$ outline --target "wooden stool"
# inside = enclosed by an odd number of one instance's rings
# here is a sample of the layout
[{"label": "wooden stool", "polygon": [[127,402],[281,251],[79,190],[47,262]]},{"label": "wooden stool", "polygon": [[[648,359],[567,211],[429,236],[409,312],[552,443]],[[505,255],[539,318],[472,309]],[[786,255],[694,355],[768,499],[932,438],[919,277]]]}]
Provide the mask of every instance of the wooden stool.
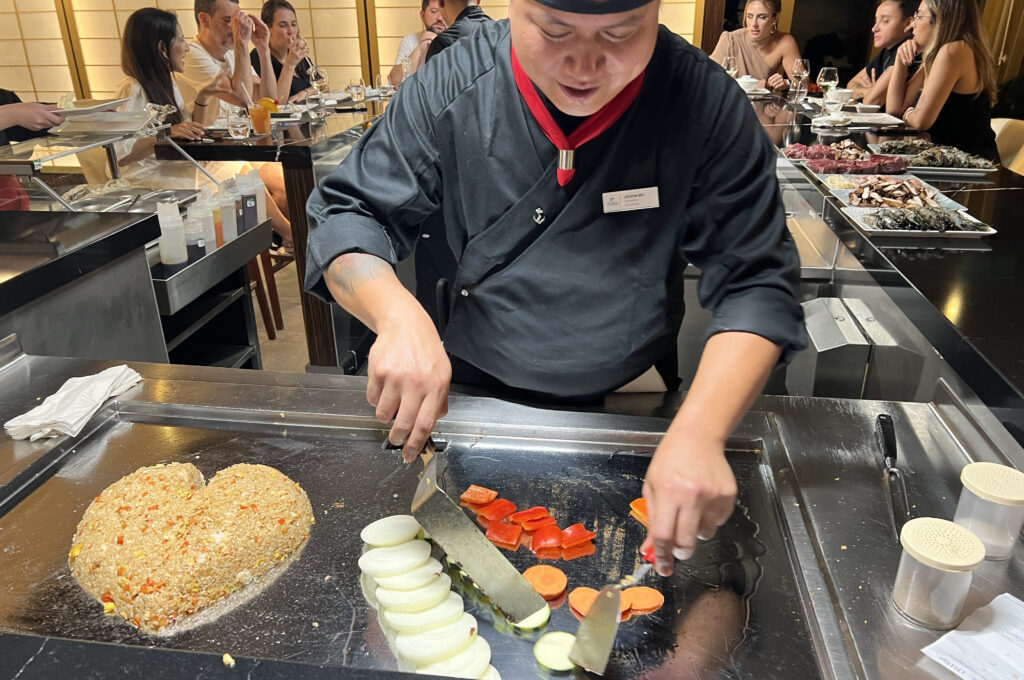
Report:
[{"label": "wooden stool", "polygon": [[[268,251],[264,250],[260,255],[247,263],[247,270],[249,278],[254,282],[257,302],[269,340],[276,340],[276,330],[283,330],[283,318],[272,265]],[[261,275],[259,263],[262,263],[263,275]]]}]

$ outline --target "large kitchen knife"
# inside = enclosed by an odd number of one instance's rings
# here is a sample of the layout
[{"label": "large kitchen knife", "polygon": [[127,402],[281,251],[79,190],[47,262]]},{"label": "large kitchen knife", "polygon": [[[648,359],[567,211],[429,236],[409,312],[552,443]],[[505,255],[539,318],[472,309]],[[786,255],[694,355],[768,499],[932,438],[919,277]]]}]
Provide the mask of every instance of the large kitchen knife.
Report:
[{"label": "large kitchen knife", "polygon": [[568,656],[572,662],[597,675],[603,675],[610,657],[620,620],[621,612],[620,604],[622,588],[636,584],[647,574],[654,562],[654,551],[652,546],[642,556],[641,564],[631,576],[627,576],[617,583],[603,588],[578,627],[575,643]]},{"label": "large kitchen knife", "polygon": [[422,456],[427,466],[417,487],[410,510],[430,538],[444,550],[450,560],[458,565],[474,582],[504,616],[514,623],[519,623],[549,606],[544,600],[467,516],[461,507],[437,485],[437,452],[433,441],[429,439]]}]

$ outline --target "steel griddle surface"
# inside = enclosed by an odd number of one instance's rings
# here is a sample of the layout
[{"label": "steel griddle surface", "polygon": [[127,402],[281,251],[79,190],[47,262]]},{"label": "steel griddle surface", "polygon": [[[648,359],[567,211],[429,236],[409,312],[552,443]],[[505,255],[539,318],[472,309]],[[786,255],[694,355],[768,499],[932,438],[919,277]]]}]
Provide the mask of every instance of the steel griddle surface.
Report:
[{"label": "steel griddle surface", "polygon": [[[68,454],[50,477],[0,518],[0,571],[5,577],[0,599],[0,630],[93,641],[232,654],[355,668],[394,669],[399,668],[360,589],[357,559],[361,551],[359,529],[381,516],[408,512],[416,481],[394,453],[381,450],[381,432],[311,427],[282,430],[258,424],[202,421],[196,418],[113,416]],[[170,638],[148,638],[115,617],[106,617],[70,576],[66,558],[73,532],[88,503],[105,487],[139,467],[168,462],[193,462],[207,477],[236,462],[273,465],[300,484],[309,496],[317,519],[302,557],[260,595],[212,623]],[[663,591],[667,602],[659,612],[622,623],[607,678],[764,678],[784,674],[801,679],[820,677],[773,503],[756,452],[730,452],[739,485],[741,507],[713,541],[702,545],[689,563],[668,580],[651,574],[644,583]],[[597,554],[567,562],[551,562],[567,572],[570,588],[585,585],[597,588],[633,570],[644,529],[628,516],[629,502],[639,495],[650,451],[625,451],[530,440],[454,440],[442,457],[441,486],[457,493],[471,483],[492,487],[521,507],[547,505],[562,527],[577,521],[597,530]],[[470,592],[463,592],[467,610],[475,615],[492,649],[492,664],[508,679],[543,677],[531,655],[536,634],[515,636]],[[577,622],[564,604],[555,609],[547,630],[576,631]],[[539,562],[522,547],[508,557],[520,570]]]}]

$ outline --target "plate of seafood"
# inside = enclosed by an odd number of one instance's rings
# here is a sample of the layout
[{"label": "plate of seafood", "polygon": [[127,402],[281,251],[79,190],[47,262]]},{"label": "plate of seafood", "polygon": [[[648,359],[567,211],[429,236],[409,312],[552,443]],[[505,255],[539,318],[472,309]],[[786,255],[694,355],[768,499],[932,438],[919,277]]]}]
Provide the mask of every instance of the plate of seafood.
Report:
[{"label": "plate of seafood", "polygon": [[915,208],[864,208],[847,207],[842,209],[868,236],[883,236],[925,238],[980,238],[998,233],[995,229],[962,211],[931,207]]},{"label": "plate of seafood", "polygon": [[942,208],[955,211],[967,209],[963,205],[947,197],[929,184],[911,176],[867,175],[839,175],[856,185],[854,189],[834,189],[832,181],[826,185],[837,198],[846,205],[851,207],[872,208],[890,207],[895,208]]},{"label": "plate of seafood", "polygon": [[869,148],[876,153],[889,154],[901,157],[906,163],[908,171],[917,174],[926,174],[934,176],[983,176],[989,173],[997,172],[998,166],[990,160],[967,153],[955,147],[936,145],[922,139],[908,139],[904,140],[892,140],[876,144],[868,144]]}]

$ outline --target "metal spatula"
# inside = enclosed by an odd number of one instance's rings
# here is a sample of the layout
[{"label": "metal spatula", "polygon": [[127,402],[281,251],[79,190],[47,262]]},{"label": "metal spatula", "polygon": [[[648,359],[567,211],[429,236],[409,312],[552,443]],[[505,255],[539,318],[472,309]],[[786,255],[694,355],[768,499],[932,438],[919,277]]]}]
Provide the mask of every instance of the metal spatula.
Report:
[{"label": "metal spatula", "polygon": [[437,454],[434,442],[429,439],[422,455],[426,468],[417,487],[411,508],[412,513],[432,540],[446,552],[450,560],[459,565],[504,616],[514,623],[518,623],[548,606],[545,601],[466,515],[462,508],[437,485]]},{"label": "metal spatula", "polygon": [[603,675],[607,665],[617,632],[621,613],[620,601],[622,588],[637,584],[649,572],[654,562],[654,552],[653,547],[641,555],[641,563],[633,574],[624,578],[617,583],[603,587],[592,606],[581,622],[576,635],[576,640],[569,656],[570,660],[590,672]]}]

